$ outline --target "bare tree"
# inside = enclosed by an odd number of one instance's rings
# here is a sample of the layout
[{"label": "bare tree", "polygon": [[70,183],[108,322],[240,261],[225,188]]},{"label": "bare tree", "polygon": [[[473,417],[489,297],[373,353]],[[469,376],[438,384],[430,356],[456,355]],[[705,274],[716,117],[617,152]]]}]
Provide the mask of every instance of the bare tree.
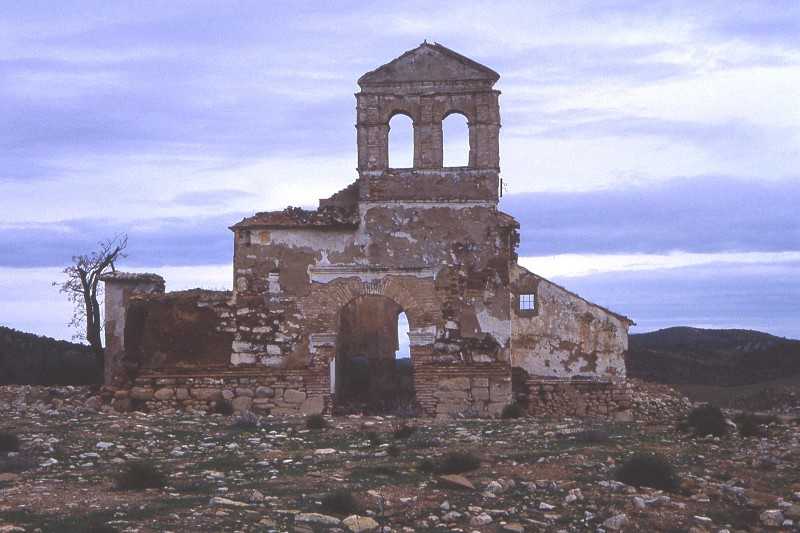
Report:
[{"label": "bare tree", "polygon": [[90,345],[94,354],[101,376],[104,370],[104,351],[101,339],[102,324],[98,294],[98,286],[103,274],[116,271],[114,264],[116,260],[126,256],[123,252],[127,245],[128,238],[126,234],[120,234],[108,240],[98,243],[99,249],[87,254],[72,257],[72,264],[63,270],[67,280],[60,283],[55,281],[53,285],[60,287],[60,292],[65,293],[74,305],[73,315],[69,325],[75,327],[78,331],[75,337],[87,341]]}]

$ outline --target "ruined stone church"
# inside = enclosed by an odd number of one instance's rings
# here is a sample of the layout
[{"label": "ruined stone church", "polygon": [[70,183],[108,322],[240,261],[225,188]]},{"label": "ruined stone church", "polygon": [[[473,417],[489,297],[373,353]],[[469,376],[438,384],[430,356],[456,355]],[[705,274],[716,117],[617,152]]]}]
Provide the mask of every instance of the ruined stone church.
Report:
[{"label": "ruined stone church", "polygon": [[[358,177],[353,184],[321,201],[315,211],[296,208],[256,214],[231,226],[234,245],[232,292],[197,290],[164,293],[164,280],[155,274],[116,273],[106,276],[107,383],[118,387],[116,402],[165,402],[174,406],[207,408],[227,400],[237,409],[276,414],[330,412],[392,412],[406,409],[428,417],[467,413],[492,417],[513,401],[523,404],[531,414],[625,415],[630,405],[625,382],[625,356],[631,319],[592,303],[518,265],[519,223],[498,208],[501,190],[499,140],[500,122],[498,73],[443,46],[426,42],[358,79],[357,116]],[[468,166],[444,167],[442,121],[453,112],[466,116],[469,134]],[[413,168],[389,167],[389,122],[398,113],[413,120]],[[397,360],[399,315],[407,317],[410,361]]]}]

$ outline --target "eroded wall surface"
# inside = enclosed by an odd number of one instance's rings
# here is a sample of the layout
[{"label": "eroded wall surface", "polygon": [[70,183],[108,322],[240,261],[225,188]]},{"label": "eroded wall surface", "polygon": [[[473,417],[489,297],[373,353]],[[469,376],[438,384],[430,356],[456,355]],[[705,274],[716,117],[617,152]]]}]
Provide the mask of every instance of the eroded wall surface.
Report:
[{"label": "eroded wall surface", "polygon": [[515,294],[535,294],[536,308],[530,312],[521,312],[518,305],[514,306],[512,317],[512,364],[532,376],[552,378],[584,378],[606,380],[625,379],[625,353],[627,349],[629,320],[585,300],[563,288],[516,265],[512,272],[511,286]]}]

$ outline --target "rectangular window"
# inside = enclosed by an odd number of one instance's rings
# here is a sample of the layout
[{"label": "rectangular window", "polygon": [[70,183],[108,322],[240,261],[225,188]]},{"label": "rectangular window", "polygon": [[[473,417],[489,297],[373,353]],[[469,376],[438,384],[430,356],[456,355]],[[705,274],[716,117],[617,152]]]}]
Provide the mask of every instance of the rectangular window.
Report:
[{"label": "rectangular window", "polygon": [[531,293],[526,294],[519,294],[519,309],[522,311],[535,311],[535,295]]}]

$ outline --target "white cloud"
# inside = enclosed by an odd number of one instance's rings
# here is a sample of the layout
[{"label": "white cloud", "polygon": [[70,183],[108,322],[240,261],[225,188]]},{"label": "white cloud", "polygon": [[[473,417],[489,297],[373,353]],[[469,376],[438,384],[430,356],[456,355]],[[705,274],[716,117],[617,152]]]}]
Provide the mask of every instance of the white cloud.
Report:
[{"label": "white cloud", "polygon": [[[0,267],[0,325],[65,340],[71,340],[76,332],[68,326],[72,313],[72,304],[51,283],[63,280],[63,275],[60,268],[16,268]],[[202,265],[187,267],[168,266],[153,268],[149,267],[124,269],[137,272],[154,272],[165,277],[167,291],[185,290],[198,287],[215,290],[230,290],[232,283],[232,265]]]},{"label": "white cloud", "polygon": [[549,256],[538,256],[520,257],[519,263],[531,271],[544,277],[580,277],[609,272],[642,271],[662,269],[668,269],[715,264],[726,264],[751,265],[769,263],[776,264],[800,261],[800,252],[796,251],[780,252],[698,253],[677,252],[668,254],[564,254]]}]

